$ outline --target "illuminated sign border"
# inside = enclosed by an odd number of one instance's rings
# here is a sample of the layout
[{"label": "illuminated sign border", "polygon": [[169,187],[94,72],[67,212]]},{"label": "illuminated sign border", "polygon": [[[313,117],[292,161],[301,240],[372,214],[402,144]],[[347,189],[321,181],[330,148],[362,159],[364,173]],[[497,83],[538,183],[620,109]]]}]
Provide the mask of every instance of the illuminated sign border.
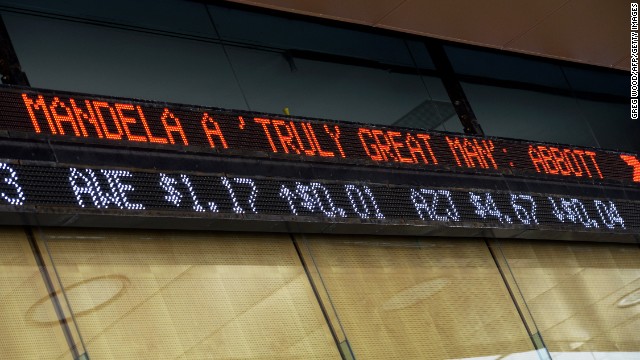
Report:
[{"label": "illuminated sign border", "polygon": [[494,138],[483,138],[447,133],[312,119],[145,101],[28,89],[5,88],[0,88],[0,129],[7,129],[9,137],[17,132],[56,140],[100,144],[119,147],[148,147],[179,151],[187,150],[226,156],[261,157],[352,165],[399,167],[413,170],[513,176],[540,179],[633,186],[640,186],[640,159],[637,154],[612,152],[596,149]]},{"label": "illuminated sign border", "polygon": [[0,210],[9,213],[73,213],[81,215],[114,215],[140,217],[155,216],[166,216],[174,218],[197,218],[388,225],[419,225],[454,228],[483,228],[572,231],[599,234],[609,233],[640,234],[640,201],[533,193],[528,192],[393,185],[362,182],[313,180],[296,180],[276,178],[236,176],[225,174],[128,170],[106,167],[65,166],[59,164],[29,163],[6,160],[0,163]]}]

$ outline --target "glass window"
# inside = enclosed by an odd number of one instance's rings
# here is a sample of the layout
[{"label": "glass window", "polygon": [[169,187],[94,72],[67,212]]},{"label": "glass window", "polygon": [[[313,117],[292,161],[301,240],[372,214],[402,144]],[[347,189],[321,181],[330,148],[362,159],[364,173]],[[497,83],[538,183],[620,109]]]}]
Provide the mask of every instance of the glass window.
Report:
[{"label": "glass window", "polygon": [[579,113],[588,123],[590,128],[593,129],[597,142],[597,147],[616,150],[625,151],[640,152],[640,120],[630,118],[630,108],[629,104],[622,104],[618,102],[611,102],[587,100],[580,99],[577,101],[579,108]]},{"label": "glass window", "polygon": [[566,64],[543,59],[536,59],[488,50],[474,49],[452,45],[445,48],[456,73],[463,83],[463,88],[479,122],[486,135],[598,147],[626,151],[640,151],[640,122],[630,119],[628,100],[628,75],[618,71]]},{"label": "glass window", "polygon": [[[434,77],[417,75],[425,71],[433,73],[434,66],[422,42],[392,36],[305,21],[222,6],[209,6],[213,21],[222,39],[232,44],[226,47],[249,107],[253,110],[275,113],[289,112],[294,115],[357,122],[454,131],[463,131],[440,80]],[[248,23],[252,26],[241,26]]]},{"label": "glass window", "polygon": [[560,143],[575,145],[596,147],[598,144],[593,131],[580,110],[574,98],[531,91],[467,83],[463,83],[463,88],[478,120],[487,136],[493,136]]},{"label": "glass window", "polygon": [[[221,5],[206,5],[189,2],[174,1],[158,6],[146,2],[90,9],[79,3],[50,4],[32,0],[23,4],[13,3],[1,9],[19,59],[33,87],[45,88],[254,111],[347,121],[459,132],[463,130],[440,80],[434,76],[433,65],[426,49],[420,41],[309,21],[300,20]],[[175,22],[166,20],[175,16]]]},{"label": "glass window", "polygon": [[83,19],[87,22],[96,23],[111,27],[133,28],[150,32],[163,32],[171,34],[178,34],[197,37],[216,38],[217,36],[208,16],[205,5],[195,1],[175,0],[165,0],[161,1],[149,0],[138,0],[134,1],[118,0],[91,2],[79,0],[69,0],[52,2],[45,0],[2,0],[2,8],[8,11],[15,11],[53,17],[65,18],[71,20]]},{"label": "glass window", "polygon": [[19,60],[33,87],[154,100],[242,109],[246,109],[242,94],[234,77],[221,45],[192,40],[105,27],[63,20],[12,13],[2,13]]},{"label": "glass window", "polygon": [[496,241],[493,246],[500,251],[513,277],[513,282],[509,285],[520,292],[547,347],[554,358],[625,359],[635,359],[640,358],[640,302],[640,250],[637,245],[627,244],[549,242],[535,241]]},{"label": "glass window", "polygon": [[445,46],[445,50],[455,72],[459,74],[489,79],[496,79],[522,83],[534,84],[539,85],[567,90],[569,87],[565,79],[560,66],[546,62],[540,58],[535,60],[504,53],[499,53],[489,50],[472,49],[454,46]]},{"label": "glass window", "polygon": [[42,233],[84,340],[90,359],[247,359],[252,358],[275,359],[340,359],[339,353],[290,238],[286,235],[178,233],[149,231],[112,231],[69,229],[63,230],[45,229]]},{"label": "glass window", "polygon": [[226,47],[251,110],[282,114],[284,108],[288,108],[292,115],[316,117],[374,124],[397,125],[418,128],[435,128],[452,118],[458,120],[439,79],[391,72],[377,69],[305,59],[292,58],[288,62],[282,54],[238,47]]},{"label": "glass window", "polygon": [[3,359],[73,359],[68,344],[65,338],[52,302],[49,299],[48,292],[25,234],[21,229],[3,227],[0,232],[0,319],[0,354]]},{"label": "glass window", "polygon": [[458,358],[495,359],[512,354],[519,359],[538,359],[537,354],[487,248],[483,240],[402,238],[386,237],[303,236],[299,242],[306,264],[311,268],[316,285],[326,291],[329,303],[326,307],[335,311],[338,324],[333,325],[343,330],[356,359],[435,359]]},{"label": "glass window", "polygon": [[577,67],[568,65],[564,65],[562,68],[569,84],[574,92],[587,92],[614,95],[624,97],[629,97],[629,75],[622,72],[614,72],[608,69],[589,69],[582,67]]},{"label": "glass window", "polygon": [[424,48],[417,42],[405,43],[404,39],[399,36],[384,35],[342,27],[321,24],[310,18],[303,21],[284,16],[275,16],[253,11],[222,6],[209,6],[210,12],[221,38],[239,43],[258,45],[280,50],[294,49],[349,57],[379,62],[383,64],[403,65],[412,68],[416,66],[425,69],[433,69],[433,65]]}]

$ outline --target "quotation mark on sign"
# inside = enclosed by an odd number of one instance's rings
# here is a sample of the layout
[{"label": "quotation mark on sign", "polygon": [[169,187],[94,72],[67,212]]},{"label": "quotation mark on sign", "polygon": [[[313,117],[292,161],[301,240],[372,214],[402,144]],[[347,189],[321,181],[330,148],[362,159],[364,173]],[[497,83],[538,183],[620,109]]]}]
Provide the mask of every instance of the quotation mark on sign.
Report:
[{"label": "quotation mark on sign", "polygon": [[636,182],[640,182],[640,162],[636,156],[628,155],[620,155],[621,158],[629,165],[633,167],[633,181]]}]

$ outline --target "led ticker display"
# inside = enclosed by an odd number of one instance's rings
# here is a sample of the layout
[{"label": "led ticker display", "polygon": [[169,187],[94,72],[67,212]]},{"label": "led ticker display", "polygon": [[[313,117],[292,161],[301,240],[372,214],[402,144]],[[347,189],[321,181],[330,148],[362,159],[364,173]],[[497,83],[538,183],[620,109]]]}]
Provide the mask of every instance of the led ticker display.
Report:
[{"label": "led ticker display", "polygon": [[293,117],[132,100],[41,91],[0,88],[0,130],[33,134],[59,139],[75,138],[119,146],[148,146],[186,149],[230,156],[267,157],[348,164],[394,166],[423,170],[510,175],[528,177],[636,186],[640,185],[640,158],[637,154],[492,138],[479,138],[452,134],[320,120],[312,120]]},{"label": "led ticker display", "polygon": [[64,212],[76,214],[114,213],[119,215],[148,216],[162,214],[179,217],[222,218],[232,216],[243,219],[361,223],[402,225],[419,224],[449,227],[542,229],[635,234],[640,233],[640,201],[587,197],[577,197],[524,192],[397,185],[313,179],[304,180],[238,176],[226,174],[201,174],[106,168],[69,166],[57,164],[29,164],[0,160],[0,212]]}]

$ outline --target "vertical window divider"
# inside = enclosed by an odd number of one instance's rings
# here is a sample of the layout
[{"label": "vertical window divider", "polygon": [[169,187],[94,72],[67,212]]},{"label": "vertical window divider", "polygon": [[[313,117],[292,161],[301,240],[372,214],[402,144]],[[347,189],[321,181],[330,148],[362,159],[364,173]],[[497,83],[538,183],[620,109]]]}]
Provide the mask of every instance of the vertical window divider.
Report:
[{"label": "vertical window divider", "polygon": [[318,289],[311,274],[308,266],[305,260],[297,240],[293,234],[289,234],[297,254],[302,265],[315,297],[318,303],[325,320],[340,354],[342,360],[356,360],[345,333],[345,340],[341,342],[332,324],[330,316],[323,302]]},{"label": "vertical window divider", "polygon": [[425,44],[435,66],[436,70],[439,74],[444,86],[458,116],[463,126],[465,134],[484,136],[484,131],[477,120],[472,108],[456,75],[445,51],[441,44],[431,41]]},{"label": "vertical window divider", "polygon": [[[81,354],[75,341],[70,327],[67,320],[61,303],[57,294],[53,280],[50,274],[43,255],[31,228],[29,227],[23,227],[40,273],[46,288],[50,300],[54,309],[57,318],[64,336],[74,360],[89,360],[88,355],[84,352]],[[62,293],[68,303],[61,283],[60,286],[60,293]],[[72,312],[70,309],[71,316],[74,322],[76,322]],[[81,338],[82,347],[84,348],[84,343]]]},{"label": "vertical window divider", "polygon": [[[522,309],[518,300],[519,296],[524,303],[524,298],[509,267],[509,275],[506,274],[496,253],[494,248],[485,237],[484,240],[485,244],[493,260],[517,312],[528,334],[537,353],[541,360],[551,360],[552,358],[537,327],[533,318],[528,309],[524,310]],[[507,276],[510,276],[514,281],[518,294],[515,293],[508,280]],[[525,314],[525,311],[527,312],[532,324],[530,325]]]}]

